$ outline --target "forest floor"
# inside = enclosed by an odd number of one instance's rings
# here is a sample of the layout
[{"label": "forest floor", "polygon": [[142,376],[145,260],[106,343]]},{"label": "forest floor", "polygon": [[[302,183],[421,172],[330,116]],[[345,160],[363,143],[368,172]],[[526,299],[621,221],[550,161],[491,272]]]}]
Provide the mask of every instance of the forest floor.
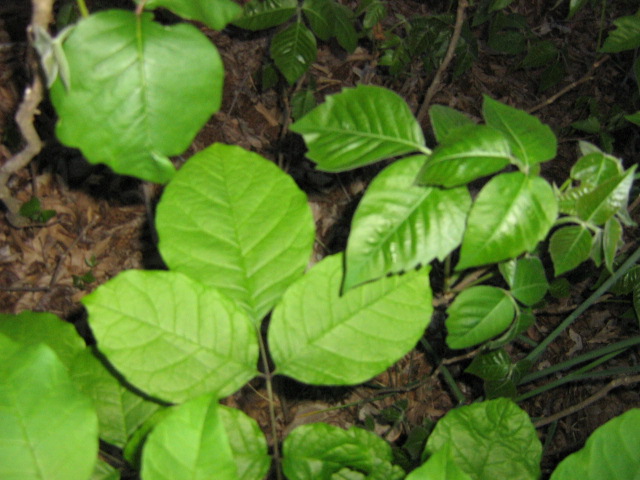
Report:
[{"label": "forest floor", "polygon": [[[11,179],[9,186],[14,196],[23,202],[35,196],[56,215],[44,225],[17,229],[0,217],[0,313],[16,313],[24,310],[49,311],[73,323],[86,334],[86,314],[78,300],[104,282],[126,269],[164,268],[154,243],[152,217],[136,180],[113,175],[105,167],[87,165],[78,152],[57,144],[53,132],[55,117],[50,106],[43,103],[37,126],[46,146],[30,165]],[[487,45],[488,23],[470,29],[478,44],[478,56],[466,72],[455,78],[447,71],[431,103],[451,106],[479,120],[483,95],[531,112],[551,127],[559,139],[558,158],[544,165],[543,176],[560,186],[578,156],[578,140],[588,140],[602,147],[600,135],[589,135],[571,127],[572,123],[590,116],[589,101],[594,102],[604,123],[637,99],[638,86],[633,79],[630,55],[614,55],[596,64],[598,35],[604,25],[605,33],[614,18],[635,13],[632,2],[609,2],[602,25],[599,8],[585,7],[567,21],[568,0],[553,9],[555,2],[539,0],[515,1],[507,10],[522,16],[534,36],[550,40],[563,51],[564,74],[555,85],[540,93],[539,86],[543,69],[521,69],[522,55],[498,54]],[[317,172],[305,157],[302,141],[288,131],[291,89],[284,84],[262,92],[257,75],[268,55],[270,31],[253,34],[230,28],[222,32],[205,31],[223,55],[226,74],[222,109],[212,117],[176,164],[216,141],[238,145],[266,156],[292,175],[309,197],[317,225],[316,257],[344,250],[351,217],[364,190],[380,167],[374,166],[339,175]],[[351,388],[321,389],[279,382],[281,434],[304,422],[324,421],[344,427],[366,424],[395,445],[402,445],[414,429],[428,426],[458,404],[445,382],[434,371],[434,355],[418,347],[395,366],[365,385]],[[386,86],[402,95],[416,113],[433,78],[417,58],[403,75],[393,76],[378,64],[381,52],[375,41],[364,39],[351,55],[332,44],[320,44],[317,60],[298,87],[315,83],[318,102],[328,94],[363,83]],[[580,354],[638,334],[639,321],[626,315],[630,303],[603,297],[550,346],[537,368],[556,364]],[[633,407],[640,407],[640,389],[635,384],[610,391],[605,397],[560,419],[552,432],[548,427],[538,429],[545,446],[543,473],[546,478],[561,459],[583,446],[585,439],[601,424]],[[572,287],[569,295],[559,299],[551,297],[536,311],[537,323],[526,334],[538,342],[590,295],[600,271],[590,263],[566,275]],[[18,150],[21,142],[12,121],[23,84],[22,56],[4,53],[0,65],[0,128],[3,140],[0,161]],[[547,417],[576,405],[602,389],[610,378],[564,385],[520,404],[535,419]],[[388,1],[388,16],[380,25],[379,35],[392,28],[398,17],[442,13],[448,2]],[[627,124],[610,132],[614,154],[624,159],[626,168],[636,162],[640,143],[637,127]],[[258,384],[250,385],[226,401],[255,417],[263,427],[267,424],[267,409]],[[449,364],[450,371],[469,403],[482,395],[482,384],[464,372],[468,359]],[[426,336],[439,358],[453,358],[465,352],[448,351],[444,345],[443,309],[438,310]],[[607,367],[637,365],[640,361],[638,348],[610,360]],[[13,28],[5,28],[3,42],[24,45],[15,21],[25,16],[14,13]],[[636,227],[625,230],[625,250],[638,248],[639,232]],[[525,354],[528,346],[515,342],[510,353],[515,359]],[[422,123],[428,139],[430,128],[427,116]],[[631,216],[638,222],[640,216],[636,210]],[[162,192],[156,188],[154,202]]]}]

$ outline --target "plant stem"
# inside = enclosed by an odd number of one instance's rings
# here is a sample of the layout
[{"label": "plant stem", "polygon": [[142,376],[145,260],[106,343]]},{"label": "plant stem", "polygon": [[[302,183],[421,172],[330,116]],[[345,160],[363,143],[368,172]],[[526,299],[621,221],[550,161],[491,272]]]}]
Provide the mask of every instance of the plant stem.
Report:
[{"label": "plant stem", "polygon": [[441,360],[429,342],[424,337],[420,341],[421,344],[434,359],[438,365],[438,366],[434,372],[434,376],[438,372],[442,373],[445,381],[449,386],[453,394],[456,398],[459,404],[463,404],[467,402],[467,399],[458,386],[450,372],[446,366]]},{"label": "plant stem", "polygon": [[562,333],[585,311],[592,305],[621,277],[633,266],[640,257],[640,248],[638,248],[611,277],[605,281],[602,285],[579,306],[549,335],[533,350],[529,353],[525,359],[533,363],[542,355],[550,343],[551,343]]},{"label": "plant stem", "polygon": [[86,2],[85,0],[77,0],[77,4],[80,11],[82,17],[88,17],[89,15],[89,11],[87,7]]}]

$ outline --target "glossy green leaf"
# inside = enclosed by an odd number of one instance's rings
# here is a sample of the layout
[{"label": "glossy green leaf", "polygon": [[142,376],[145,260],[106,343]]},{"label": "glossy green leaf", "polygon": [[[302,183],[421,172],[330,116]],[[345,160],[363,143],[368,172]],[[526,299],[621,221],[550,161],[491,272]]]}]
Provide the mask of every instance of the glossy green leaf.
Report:
[{"label": "glossy green leaf", "polygon": [[0,333],[23,345],[45,343],[51,348],[66,367],[70,368],[76,355],[85,350],[85,342],[78,334],[73,324],[62,320],[54,314],[48,313],[26,311],[16,315],[6,314],[0,314]]},{"label": "glossy green leaf", "polygon": [[470,365],[464,370],[485,380],[493,380],[495,381],[503,379],[508,376],[512,365],[511,358],[503,348],[475,356]]},{"label": "glossy green leaf", "polygon": [[297,0],[253,0],[244,5],[243,15],[232,23],[242,28],[250,30],[260,30],[269,28],[280,25],[292,17],[296,10],[298,4]]},{"label": "glossy green leaf", "polygon": [[336,2],[333,5],[333,11],[332,20],[334,23],[334,33],[340,46],[351,53],[356,49],[357,45],[358,36],[354,26],[353,12],[347,7]]},{"label": "glossy green leaf", "polygon": [[621,246],[622,234],[623,233],[621,224],[614,216],[606,222],[603,235],[603,250],[605,265],[608,270],[613,273],[614,262],[617,250]]},{"label": "glossy green leaf", "polygon": [[640,15],[636,15],[621,17],[613,21],[616,29],[610,32],[600,50],[602,52],[615,53],[627,50],[632,50],[640,47]]},{"label": "glossy green leaf", "polygon": [[85,480],[90,477],[97,459],[98,447],[98,420],[90,399],[78,391],[70,379],[65,366],[50,347],[44,344],[21,344],[0,333],[0,403],[1,407],[0,422],[0,478],[8,480]]},{"label": "glossy green leaf", "polygon": [[171,402],[182,402],[206,392],[215,392],[221,397],[231,394],[257,374],[258,345],[255,329],[245,311],[233,301],[218,291],[176,272],[131,270],[123,272],[81,300],[89,312],[89,322],[98,343],[98,347],[127,380],[150,395]]},{"label": "glossy green leaf", "polygon": [[[545,273],[543,264],[538,257],[528,257],[515,260],[500,265],[500,271],[511,288],[511,292],[514,297],[525,305],[530,306],[534,305],[543,299],[548,289],[548,283]],[[507,269],[510,271],[505,275]]]},{"label": "glossy green leaf", "polygon": [[517,256],[524,252],[533,250],[539,241],[543,240],[556,220],[558,209],[553,190],[545,180],[539,177],[529,177],[519,171],[495,176],[483,187],[470,211],[465,234],[463,239],[458,270],[480,265],[497,262]]},{"label": "glossy green leaf", "polygon": [[164,418],[148,436],[143,450],[141,477],[147,480],[182,480],[201,479],[238,480],[239,478],[230,443],[223,423],[220,417],[218,399],[211,395],[202,395],[172,409],[171,413]]},{"label": "glossy green leaf", "polygon": [[429,109],[429,114],[431,125],[433,129],[435,137],[438,143],[444,143],[450,135],[458,129],[462,127],[476,125],[471,119],[461,112],[450,107],[442,105],[432,105]]},{"label": "glossy green leaf", "polygon": [[598,225],[602,225],[618,211],[627,204],[630,190],[633,182],[636,165],[627,170],[625,174],[610,178],[602,183],[596,188],[577,199],[576,204],[577,212],[579,217],[584,220]]},{"label": "glossy green leaf", "polygon": [[581,185],[585,185],[592,188],[597,186],[605,181],[610,179],[623,173],[622,167],[620,161],[616,158],[601,152],[594,152],[583,156],[575,163],[571,169],[571,177],[576,180],[580,181]]},{"label": "glossy green leaf", "polygon": [[107,10],[92,15],[79,22],[64,44],[64,51],[70,67],[70,88],[66,89],[59,80],[51,88],[51,98],[59,117],[56,129],[57,137],[67,145],[79,148],[90,163],[107,163],[116,173],[135,176],[152,182],[165,183],[173,176],[175,169],[167,157],[180,154],[188,147],[198,131],[220,106],[224,73],[220,55],[206,36],[193,26],[184,23],[166,27],[155,22],[149,12],[139,16],[123,10]]},{"label": "glossy green leaf", "polygon": [[453,458],[451,451],[451,445],[446,444],[429,458],[425,463],[411,472],[406,478],[406,480],[472,480],[472,478],[458,467]]},{"label": "glossy green leaf", "polygon": [[511,158],[510,147],[508,141],[500,131],[484,125],[471,125],[460,127],[446,137],[445,143],[440,144],[433,152],[418,175],[417,181],[423,184],[443,186],[449,188],[466,184],[476,179],[498,172],[508,165]]},{"label": "glossy green leaf", "polygon": [[516,158],[514,162],[522,169],[526,171],[536,164],[552,159],[556,156],[557,148],[557,139],[550,127],[541,123],[539,119],[523,111],[493,100],[489,96],[484,96],[483,109],[483,116],[488,125],[501,131],[505,134],[511,146],[511,151]]},{"label": "glossy green leaf", "polygon": [[196,154],[184,165],[167,187],[157,208],[156,225],[160,239],[159,248],[163,258],[171,269],[188,275],[206,284],[216,287],[243,306],[257,325],[270,310],[290,284],[303,274],[310,258],[315,238],[315,224],[305,195],[296,185],[290,176],[281,171],[277,166],[258,155],[234,146],[215,144]]},{"label": "glossy green leaf", "polygon": [[555,277],[573,269],[589,258],[591,247],[592,238],[588,229],[583,226],[573,225],[563,227],[555,231],[550,239],[549,249],[554,267]]},{"label": "glossy green leaf", "polygon": [[317,55],[317,48],[315,38],[311,31],[300,22],[296,22],[291,24],[285,29],[277,33],[273,38],[271,44],[271,56],[279,70],[281,71],[289,83],[292,84],[304,74],[315,60]]},{"label": "glossy green leaf", "polygon": [[341,474],[346,475],[349,470],[353,472],[365,472],[369,480],[398,480],[404,478],[404,473],[400,467],[392,465],[392,452],[389,444],[373,433],[356,427],[344,430],[339,427],[322,423],[314,423],[297,427],[286,438],[283,445],[283,470],[288,480],[311,480],[341,478],[354,478],[350,476],[333,476],[344,468],[349,469]]},{"label": "glossy green leaf", "polygon": [[445,323],[448,333],[446,340],[448,347],[455,349],[462,349],[479,344],[503,332],[513,321],[515,313],[515,308],[512,300],[504,290],[490,286],[475,286],[462,291],[454,300],[447,310],[448,317]]},{"label": "glossy green leaf", "polygon": [[231,21],[242,13],[242,7],[230,0],[148,0],[145,4],[145,9],[153,9],[159,7],[165,7],[180,16],[186,19],[198,21],[204,23],[215,30],[221,30]]},{"label": "glossy green leaf", "polygon": [[542,446],[528,415],[511,400],[502,398],[468,405],[449,411],[437,424],[427,443],[425,451],[430,454],[437,452],[448,443],[451,445],[453,459],[461,469],[475,479],[537,480],[540,476],[540,465]]},{"label": "glossy green leaf", "polygon": [[328,96],[325,102],[290,127],[292,131],[302,134],[309,150],[306,156],[317,163],[320,170],[336,172],[357,168],[383,159],[416,151],[425,151],[423,134],[419,124],[403,99],[394,92],[380,87],[360,85],[358,87],[345,89],[341,93]]},{"label": "glossy green leaf", "polygon": [[374,178],[354,214],[346,251],[346,271],[343,287],[345,291],[354,286],[393,273],[407,271],[420,265],[426,265],[435,258],[442,260],[461,243],[467,215],[471,204],[471,198],[466,187],[444,190],[433,187],[422,187],[415,185],[413,181],[424,160],[424,156],[414,156],[393,163]]},{"label": "glossy green leaf", "polygon": [[71,378],[77,387],[92,399],[98,414],[100,438],[108,443],[122,448],[137,429],[160,408],[158,404],[145,399],[127,388],[109,371],[90,349],[86,349],[76,357],[70,371]]},{"label": "glossy green leaf", "polygon": [[301,8],[303,13],[315,35],[322,40],[325,41],[329,40],[334,34],[334,27],[332,19],[333,9],[333,4],[332,0],[304,0]]},{"label": "glossy green leaf", "polygon": [[218,405],[218,412],[226,433],[236,467],[238,480],[252,480],[264,478],[268,471],[271,463],[271,458],[268,453],[266,440],[259,426],[255,420],[239,410],[221,405]]},{"label": "glossy green leaf", "polygon": [[530,327],[535,324],[536,319],[530,308],[517,308],[515,319],[506,332],[494,340],[487,343],[487,348],[491,349],[495,349],[503,347],[511,342]]},{"label": "glossy green leaf", "polygon": [[637,480],[640,473],[640,420],[640,409],[629,409],[623,414],[609,421],[594,431],[588,439],[583,449],[570,455],[561,462],[551,476],[551,480],[599,480],[603,479],[614,480]]},{"label": "glossy green leaf", "polygon": [[292,285],[272,314],[268,335],[271,355],[276,366],[276,372],[309,384],[340,385],[361,383],[382,372],[413,348],[428,326],[433,309],[427,269],[409,272],[401,276],[392,276],[353,289],[340,296],[342,276],[342,254],[325,258],[317,264],[301,279]]}]

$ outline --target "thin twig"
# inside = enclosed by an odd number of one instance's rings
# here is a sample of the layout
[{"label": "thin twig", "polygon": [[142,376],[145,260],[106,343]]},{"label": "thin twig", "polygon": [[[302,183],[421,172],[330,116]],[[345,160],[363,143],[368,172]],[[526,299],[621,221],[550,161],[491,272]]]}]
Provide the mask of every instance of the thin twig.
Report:
[{"label": "thin twig", "polygon": [[612,390],[621,386],[625,386],[640,382],[640,375],[636,375],[634,376],[625,376],[615,379],[608,383],[605,387],[578,404],[563,410],[553,415],[541,419],[534,423],[535,428],[539,428],[553,422],[577,412],[598,401],[607,395]]},{"label": "thin twig", "polygon": [[558,92],[534,107],[526,111],[529,113],[533,113],[553,103],[559,98],[571,90],[584,83],[592,79],[596,69],[600,66],[605,62],[610,59],[610,55],[605,55],[594,63],[588,72],[582,77],[578,80],[570,84],[562,89]]},{"label": "thin twig", "polygon": [[460,38],[465,16],[465,12],[468,5],[468,0],[459,0],[453,34],[450,40],[448,48],[444,58],[437,71],[428,89],[424,99],[417,113],[417,119],[420,123],[424,118],[435,94],[439,89],[444,71],[446,70],[452,60],[458,43]]}]

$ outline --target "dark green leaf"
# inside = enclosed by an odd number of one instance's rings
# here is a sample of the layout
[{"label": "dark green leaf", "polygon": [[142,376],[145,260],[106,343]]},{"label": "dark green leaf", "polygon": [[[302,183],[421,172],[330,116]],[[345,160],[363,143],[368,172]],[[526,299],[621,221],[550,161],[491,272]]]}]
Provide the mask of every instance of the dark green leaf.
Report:
[{"label": "dark green leaf", "polygon": [[334,33],[339,44],[350,53],[354,51],[357,45],[357,33],[354,27],[353,20],[353,13],[350,9],[343,5],[336,3],[335,2],[333,10]]},{"label": "dark green leaf", "polygon": [[159,7],[164,7],[186,19],[198,21],[204,23],[215,30],[222,30],[228,23],[241,14],[242,8],[231,0],[148,0],[145,4],[145,9],[153,9]]},{"label": "dark green leaf", "polygon": [[527,68],[536,68],[545,67],[554,62],[557,58],[559,52],[553,43],[548,40],[542,40],[532,43],[529,47],[526,57],[522,60],[522,67]]},{"label": "dark green leaf", "polygon": [[489,12],[492,12],[506,8],[509,5],[514,1],[512,0],[492,0],[489,6]]},{"label": "dark green leaf", "polygon": [[317,37],[324,41],[326,41],[334,35],[333,12],[333,0],[304,0],[302,6],[302,10],[311,28]]},{"label": "dark green leaf", "polygon": [[508,376],[512,364],[511,359],[504,349],[500,349],[485,354],[477,355],[465,370],[465,372],[473,374],[485,380],[502,380]]},{"label": "dark green leaf", "polygon": [[241,17],[232,22],[242,28],[250,30],[261,30],[277,26],[285,22],[292,17],[296,10],[297,6],[297,0],[253,0],[244,5],[244,11]]},{"label": "dark green leaf", "polygon": [[276,65],[283,74],[289,83],[292,84],[304,74],[315,60],[317,55],[317,49],[315,37],[310,30],[301,23],[294,23],[274,36],[271,43],[271,55]]},{"label": "dark green leaf", "polygon": [[316,107],[315,92],[311,89],[305,89],[295,93],[291,99],[291,115],[294,121],[297,121],[314,108]]},{"label": "dark green leaf", "polygon": [[600,50],[602,52],[616,53],[626,50],[632,50],[640,46],[640,15],[637,14],[632,16],[627,16],[619,18],[613,21],[616,28],[609,34]]},{"label": "dark green leaf", "polygon": [[555,231],[551,237],[550,242],[549,249],[554,267],[555,277],[573,269],[589,258],[592,241],[592,237],[589,231],[586,227],[577,225],[563,227]]},{"label": "dark green leaf", "polygon": [[511,292],[515,298],[526,305],[531,306],[541,301],[548,289],[548,284],[542,263],[538,257],[526,257],[500,265],[500,269],[505,279],[511,288]]}]

